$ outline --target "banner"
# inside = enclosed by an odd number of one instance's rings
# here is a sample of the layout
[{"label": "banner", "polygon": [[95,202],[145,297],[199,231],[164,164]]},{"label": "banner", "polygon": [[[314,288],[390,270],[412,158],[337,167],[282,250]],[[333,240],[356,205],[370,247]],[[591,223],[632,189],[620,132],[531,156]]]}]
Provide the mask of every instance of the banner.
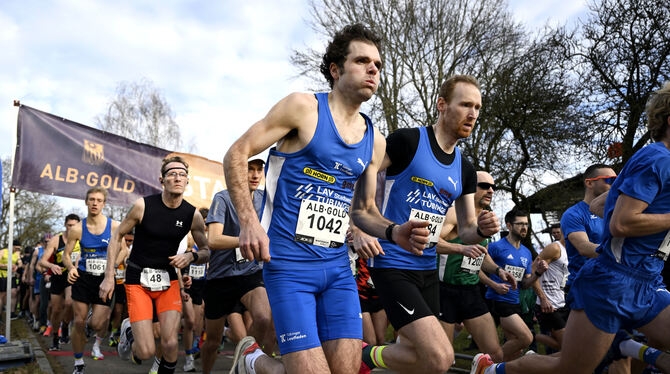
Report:
[{"label": "banner", "polygon": [[99,186],[106,188],[109,193],[108,202],[117,205],[131,205],[137,198],[161,192],[162,188],[159,179],[162,159],[171,154],[183,156],[193,166],[189,168],[190,183],[184,197],[196,207],[209,207],[213,194],[226,187],[221,164],[198,156],[171,152],[96,129],[26,106],[19,107],[16,155],[11,183],[18,188],[46,194],[82,199],[89,188]]}]

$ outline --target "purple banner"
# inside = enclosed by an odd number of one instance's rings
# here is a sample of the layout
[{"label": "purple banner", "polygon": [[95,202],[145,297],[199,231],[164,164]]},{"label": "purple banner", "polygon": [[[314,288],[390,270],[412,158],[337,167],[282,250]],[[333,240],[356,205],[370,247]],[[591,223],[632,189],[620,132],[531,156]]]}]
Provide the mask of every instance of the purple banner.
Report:
[{"label": "purple banner", "polygon": [[67,197],[84,199],[86,190],[97,185],[105,188],[109,191],[108,203],[119,205],[129,205],[137,198],[160,192],[161,186],[158,181],[162,159],[171,152],[96,129],[23,105],[19,108],[18,123],[18,137],[12,181],[13,186],[30,191]]}]

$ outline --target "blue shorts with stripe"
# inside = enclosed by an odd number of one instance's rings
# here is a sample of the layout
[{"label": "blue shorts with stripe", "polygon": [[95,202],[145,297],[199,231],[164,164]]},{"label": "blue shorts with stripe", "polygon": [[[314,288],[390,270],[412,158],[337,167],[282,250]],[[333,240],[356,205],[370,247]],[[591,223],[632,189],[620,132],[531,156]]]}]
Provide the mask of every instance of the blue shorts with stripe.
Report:
[{"label": "blue shorts with stripe", "polygon": [[573,309],[584,310],[588,318],[598,329],[610,333],[615,333],[621,329],[636,329],[649,323],[670,304],[670,294],[663,282],[660,274],[647,274],[641,273],[636,270],[602,257],[587,261],[578,274],[568,295],[568,301]]},{"label": "blue shorts with stripe", "polygon": [[273,317],[280,354],[284,354],[319,347],[323,341],[338,339],[362,339],[362,319],[356,284],[347,259],[343,261],[338,259],[327,264],[321,263],[314,267],[309,262],[275,263],[270,262],[264,265],[263,275]]}]

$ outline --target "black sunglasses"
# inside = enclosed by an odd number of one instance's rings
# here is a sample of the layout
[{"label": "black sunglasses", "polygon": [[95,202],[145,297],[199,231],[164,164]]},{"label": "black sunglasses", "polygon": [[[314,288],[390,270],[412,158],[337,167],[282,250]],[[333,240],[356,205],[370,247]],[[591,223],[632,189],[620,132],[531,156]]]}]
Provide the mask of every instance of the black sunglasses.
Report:
[{"label": "black sunglasses", "polygon": [[498,187],[494,184],[484,182],[481,182],[477,183],[477,185],[478,187],[484,190],[488,190],[490,188],[494,191],[496,191]]}]

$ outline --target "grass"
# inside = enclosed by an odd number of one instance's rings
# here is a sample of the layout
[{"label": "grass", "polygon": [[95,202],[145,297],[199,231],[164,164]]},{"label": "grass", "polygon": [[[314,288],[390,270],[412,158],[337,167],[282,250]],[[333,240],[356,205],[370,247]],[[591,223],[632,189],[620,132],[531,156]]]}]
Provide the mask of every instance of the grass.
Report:
[{"label": "grass", "polygon": [[[11,322],[11,341],[24,340],[30,341],[32,333],[26,323],[22,318],[20,318]],[[35,361],[20,367],[8,369],[7,373],[12,374],[47,374],[43,371],[42,371],[36,361]],[[0,325],[0,334],[5,335],[6,331],[4,321],[4,315],[0,315],[2,318],[2,322]],[[53,358],[47,355],[50,363],[53,368]],[[41,348],[46,351],[45,347]],[[37,347],[33,347],[35,350]]]}]

